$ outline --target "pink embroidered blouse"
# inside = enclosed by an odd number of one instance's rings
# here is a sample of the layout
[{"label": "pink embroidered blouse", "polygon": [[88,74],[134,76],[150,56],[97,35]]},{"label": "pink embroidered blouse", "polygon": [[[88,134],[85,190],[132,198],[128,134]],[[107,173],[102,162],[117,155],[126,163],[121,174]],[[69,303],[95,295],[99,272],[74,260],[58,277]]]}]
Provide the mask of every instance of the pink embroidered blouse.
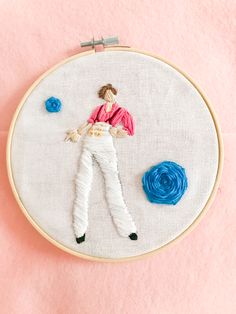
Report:
[{"label": "pink embroidered blouse", "polygon": [[108,103],[104,103],[104,104],[97,106],[93,112],[92,113],[88,120],[88,123],[92,123],[93,124],[97,122],[104,122],[108,123],[114,127],[118,125],[118,124],[122,124],[124,130],[128,131],[127,132],[130,136],[134,135],[134,122],[132,117],[128,111],[124,108],[120,107],[117,103],[113,103],[111,110],[108,112],[106,112],[106,104]]}]

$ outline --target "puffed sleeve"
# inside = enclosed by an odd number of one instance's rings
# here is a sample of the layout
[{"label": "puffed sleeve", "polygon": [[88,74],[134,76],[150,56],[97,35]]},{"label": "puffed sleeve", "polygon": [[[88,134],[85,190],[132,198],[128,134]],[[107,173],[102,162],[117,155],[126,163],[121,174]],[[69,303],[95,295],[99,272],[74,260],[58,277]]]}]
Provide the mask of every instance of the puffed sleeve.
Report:
[{"label": "puffed sleeve", "polygon": [[100,112],[101,106],[100,104],[99,106],[98,106],[95,108],[87,121],[89,123],[90,123],[94,124],[99,112]]},{"label": "puffed sleeve", "polygon": [[125,109],[122,119],[123,129],[127,131],[130,136],[133,136],[134,135],[134,131],[135,127],[133,118],[130,113],[126,110]]}]

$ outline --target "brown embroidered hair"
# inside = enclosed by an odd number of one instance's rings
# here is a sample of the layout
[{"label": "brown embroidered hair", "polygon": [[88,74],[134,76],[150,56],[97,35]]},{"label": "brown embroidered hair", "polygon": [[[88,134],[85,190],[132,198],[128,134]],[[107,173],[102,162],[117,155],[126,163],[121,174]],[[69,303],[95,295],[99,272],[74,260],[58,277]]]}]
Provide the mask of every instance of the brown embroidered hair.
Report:
[{"label": "brown embroidered hair", "polygon": [[116,89],[111,85],[113,84],[108,84],[103,86],[99,89],[98,94],[99,98],[100,98],[104,99],[105,95],[105,93],[108,91],[106,90],[111,90],[111,92],[115,95],[117,95],[117,89]]}]

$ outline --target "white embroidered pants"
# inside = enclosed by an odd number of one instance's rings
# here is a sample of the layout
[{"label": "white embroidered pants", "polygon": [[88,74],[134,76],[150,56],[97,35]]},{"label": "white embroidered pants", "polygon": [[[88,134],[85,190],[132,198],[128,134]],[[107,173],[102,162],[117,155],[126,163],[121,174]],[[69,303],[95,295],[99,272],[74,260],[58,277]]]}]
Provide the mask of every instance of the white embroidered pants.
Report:
[{"label": "white embroidered pants", "polygon": [[80,159],[79,169],[76,178],[76,195],[74,203],[73,216],[73,226],[76,237],[81,237],[86,232],[88,225],[88,205],[89,195],[91,188],[93,173],[93,159],[96,160],[100,167],[104,177],[106,192],[106,199],[114,222],[120,235],[127,238],[132,233],[136,233],[136,227],[128,210],[123,198],[121,185],[118,174],[116,152],[113,143],[112,137],[109,132],[110,125],[109,124],[98,122],[95,127],[102,128],[102,135],[98,136],[93,136],[85,135],[82,152]]}]

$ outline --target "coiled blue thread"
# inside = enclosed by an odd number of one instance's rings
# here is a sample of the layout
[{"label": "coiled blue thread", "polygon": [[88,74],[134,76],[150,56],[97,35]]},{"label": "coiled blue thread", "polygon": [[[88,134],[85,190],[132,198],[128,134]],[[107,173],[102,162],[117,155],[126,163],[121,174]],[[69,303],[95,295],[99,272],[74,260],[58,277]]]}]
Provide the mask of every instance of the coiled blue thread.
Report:
[{"label": "coiled blue thread", "polygon": [[146,195],[148,200],[152,203],[163,204],[168,204],[173,205],[177,204],[182,197],[186,190],[188,186],[188,182],[185,171],[181,166],[174,162],[168,161],[164,161],[152,167],[143,175],[142,180],[143,189]]},{"label": "coiled blue thread", "polygon": [[62,104],[60,100],[60,99],[53,97],[48,98],[45,102],[45,106],[47,111],[52,113],[55,112],[59,112],[61,110]]}]

